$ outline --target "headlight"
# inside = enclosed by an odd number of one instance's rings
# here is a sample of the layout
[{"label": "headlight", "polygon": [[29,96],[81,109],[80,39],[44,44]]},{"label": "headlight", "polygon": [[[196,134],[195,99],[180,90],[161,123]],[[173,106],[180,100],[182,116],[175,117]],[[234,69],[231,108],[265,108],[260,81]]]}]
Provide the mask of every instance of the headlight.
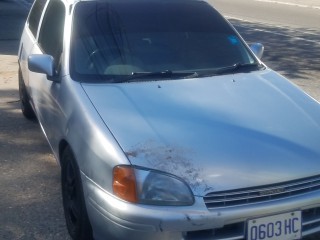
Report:
[{"label": "headlight", "polygon": [[118,166],[114,169],[113,180],[113,188],[114,194],[123,199],[130,202],[153,205],[176,206],[181,206],[192,205],[194,202],[193,194],[187,184],[182,180],[172,175],[157,171],[139,168],[135,168],[128,166]]}]

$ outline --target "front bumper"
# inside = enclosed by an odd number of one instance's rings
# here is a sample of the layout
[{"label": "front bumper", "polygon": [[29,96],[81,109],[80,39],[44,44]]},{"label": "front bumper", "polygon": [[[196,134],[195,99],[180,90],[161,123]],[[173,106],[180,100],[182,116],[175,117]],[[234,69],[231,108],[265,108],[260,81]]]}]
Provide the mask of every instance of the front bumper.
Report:
[{"label": "front bumper", "polygon": [[95,240],[109,239],[138,240],[151,239],[156,240],[208,239],[245,239],[246,233],[246,221],[253,218],[300,210],[302,211],[302,236],[304,236],[320,231],[320,191],[315,191],[310,193],[288,198],[260,203],[226,208],[218,208],[214,210],[208,210],[205,205],[202,197],[196,197],[194,205],[181,207],[153,206],[129,203],[119,199],[105,191],[82,173],[83,184],[86,204],[88,213],[93,230]]}]

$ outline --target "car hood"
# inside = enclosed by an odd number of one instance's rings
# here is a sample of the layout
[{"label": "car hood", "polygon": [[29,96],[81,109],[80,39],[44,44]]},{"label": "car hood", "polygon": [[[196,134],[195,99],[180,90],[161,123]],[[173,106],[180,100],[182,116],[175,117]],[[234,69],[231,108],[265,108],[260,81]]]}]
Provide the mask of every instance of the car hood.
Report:
[{"label": "car hood", "polygon": [[209,192],[236,189],[277,183],[319,174],[320,170],[320,107],[318,103],[284,78],[269,69],[257,72],[193,79],[113,84],[81,84],[101,117],[112,133],[125,153],[131,164],[164,171],[182,178],[189,184],[195,195],[202,196]]}]

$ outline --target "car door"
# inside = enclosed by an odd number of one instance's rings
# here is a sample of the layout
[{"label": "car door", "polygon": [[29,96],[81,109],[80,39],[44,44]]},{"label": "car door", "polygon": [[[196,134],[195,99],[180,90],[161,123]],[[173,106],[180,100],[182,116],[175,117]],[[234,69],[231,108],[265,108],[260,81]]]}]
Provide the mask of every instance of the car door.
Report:
[{"label": "car door", "polygon": [[[59,115],[59,104],[58,104],[60,84],[59,71],[56,72],[55,80],[48,79],[46,75],[29,71],[29,79],[30,91],[36,114],[46,136],[50,143],[52,138],[55,138],[55,130],[57,116]],[[60,61],[63,50],[63,43],[64,31],[66,12],[66,8],[63,2],[58,0],[50,0],[46,8],[42,21],[36,44],[34,44],[31,54],[46,54],[51,55],[54,59],[55,68],[57,71],[60,67]]]}]

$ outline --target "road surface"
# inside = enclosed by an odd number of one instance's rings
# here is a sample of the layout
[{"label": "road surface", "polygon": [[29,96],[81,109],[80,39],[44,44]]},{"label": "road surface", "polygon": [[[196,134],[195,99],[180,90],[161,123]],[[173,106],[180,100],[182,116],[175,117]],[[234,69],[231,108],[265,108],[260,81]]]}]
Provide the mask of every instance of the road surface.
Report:
[{"label": "road surface", "polygon": [[208,2],[218,9],[237,29],[248,42],[262,42],[265,46],[265,53],[262,60],[270,67],[284,75],[295,83],[320,102],[320,0],[283,0],[279,1],[267,0],[208,0]]},{"label": "road surface", "polygon": [[284,26],[299,29],[307,29],[320,30],[320,0],[304,0],[306,1],[298,0],[282,0],[278,1],[274,0],[209,0],[209,2],[227,16],[239,19],[243,19],[248,21],[264,23],[270,24],[276,26]]}]

